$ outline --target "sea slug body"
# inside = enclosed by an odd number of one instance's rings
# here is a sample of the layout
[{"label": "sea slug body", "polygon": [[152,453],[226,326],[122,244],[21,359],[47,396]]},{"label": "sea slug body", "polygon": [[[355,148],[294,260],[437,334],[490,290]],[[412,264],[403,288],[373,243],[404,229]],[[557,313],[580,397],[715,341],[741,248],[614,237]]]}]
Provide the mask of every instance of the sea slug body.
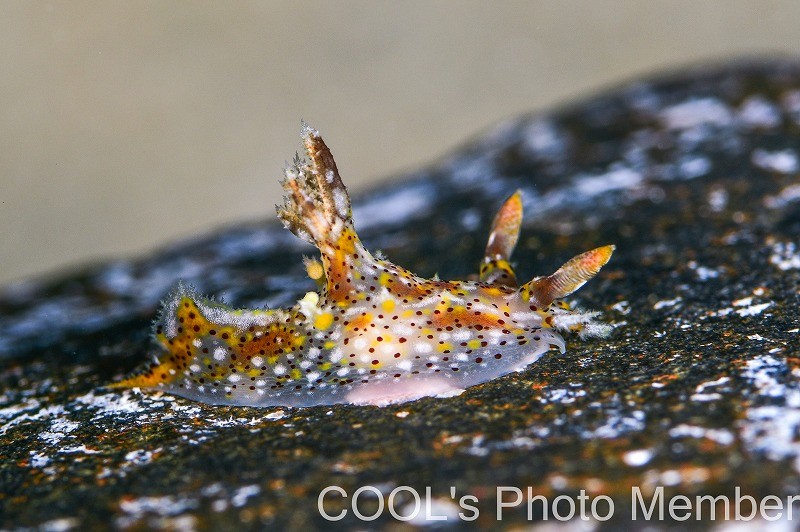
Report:
[{"label": "sea slug body", "polygon": [[495,219],[477,281],[441,281],[421,278],[403,268],[372,255],[361,243],[354,228],[349,197],[331,154],[317,131],[304,124],[302,136],[309,161],[295,160],[282,183],[287,192],[284,205],[277,208],[279,217],[290,231],[318,248],[322,258],[306,260],[307,273],[319,284],[320,292],[309,292],[293,308],[270,310],[237,310],[199,296],[181,284],[165,302],[154,328],[160,351],[156,361],[141,372],[111,386],[160,390],[209,404],[301,407],[336,403],[389,404],[458,391],[526,367],[554,346],[564,353],[565,343],[558,331],[575,331],[584,336],[606,335],[610,327],[595,321],[596,312],[576,312],[557,301],[578,289],[607,263],[615,247],[603,246],[572,258],[554,273],[519,286],[509,260],[518,238],[522,217],[522,204],[519,191],[506,200]]}]

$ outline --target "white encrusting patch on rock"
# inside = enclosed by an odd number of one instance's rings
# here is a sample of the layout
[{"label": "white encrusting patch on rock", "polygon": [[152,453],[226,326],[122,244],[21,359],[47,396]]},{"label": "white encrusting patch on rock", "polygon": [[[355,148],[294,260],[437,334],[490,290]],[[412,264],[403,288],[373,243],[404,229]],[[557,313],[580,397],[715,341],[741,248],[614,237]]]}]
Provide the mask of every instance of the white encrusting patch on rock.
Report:
[{"label": "white encrusting patch on rock", "polygon": [[748,402],[753,405],[746,410],[744,419],[738,424],[741,437],[747,448],[752,452],[761,454],[772,460],[782,460],[791,459],[795,471],[800,472],[800,443],[797,438],[800,427],[800,387],[798,387],[798,369],[790,370],[785,358],[764,354],[748,360],[742,375],[754,388],[755,396]]},{"label": "white encrusting patch on rock", "polygon": [[781,270],[784,271],[795,269],[800,269],[800,251],[794,242],[778,242],[772,245],[772,253],[769,258],[769,262]]},{"label": "white encrusting patch on rock", "polygon": [[576,180],[574,186],[575,192],[579,194],[583,197],[589,197],[596,196],[611,191],[629,189],[640,185],[643,181],[643,176],[629,167],[621,166],[612,169],[605,173],[597,175],[590,175],[581,177]]},{"label": "white encrusting patch on rock", "polygon": [[777,195],[765,197],[764,202],[765,206],[771,209],[781,209],[795,202],[800,201],[800,184],[792,184],[783,188]]},{"label": "white encrusting patch on rock", "polygon": [[791,149],[786,149],[774,151],[768,151],[762,148],[758,148],[751,153],[751,162],[756,166],[765,170],[771,171],[783,174],[790,174],[797,173],[800,168],[797,152]]},{"label": "white encrusting patch on rock", "polygon": [[706,98],[693,98],[675,105],[667,107],[660,112],[660,117],[666,128],[679,130],[695,128],[702,125],[711,125],[721,127],[729,126],[733,120],[733,115],[729,107],[717,98],[708,97]]},{"label": "white encrusting patch on rock", "polygon": [[412,187],[404,189],[400,189],[386,196],[366,201],[353,208],[353,218],[358,221],[358,227],[364,229],[372,226],[390,223],[395,224],[402,223],[415,217],[424,215],[432,205],[434,195],[424,187]]},{"label": "white encrusting patch on rock", "polygon": [[741,105],[738,111],[738,117],[741,122],[750,127],[767,129],[774,128],[780,125],[782,121],[782,114],[779,107],[762,96],[756,95],[747,98]]}]

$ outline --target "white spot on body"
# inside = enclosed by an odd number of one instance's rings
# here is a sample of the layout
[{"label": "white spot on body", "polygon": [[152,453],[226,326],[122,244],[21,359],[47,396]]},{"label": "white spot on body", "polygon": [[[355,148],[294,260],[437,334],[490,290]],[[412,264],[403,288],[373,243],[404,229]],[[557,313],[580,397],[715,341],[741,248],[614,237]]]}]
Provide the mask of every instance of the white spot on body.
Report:
[{"label": "white spot on body", "polygon": [[382,353],[385,354],[391,354],[395,352],[396,350],[396,346],[392,343],[383,343],[380,348]]},{"label": "white spot on body", "polygon": [[341,360],[344,356],[344,353],[342,349],[338,347],[337,347],[330,351],[330,360],[333,362],[337,362]]},{"label": "white spot on body", "polygon": [[342,190],[337,188],[333,192],[333,197],[336,210],[339,215],[344,218],[347,214],[348,202],[347,197]]},{"label": "white spot on body", "polygon": [[461,342],[469,340],[472,336],[472,333],[468,330],[458,330],[452,334],[452,339],[455,341]]},{"label": "white spot on body", "polygon": [[392,326],[390,330],[399,336],[403,336],[408,337],[414,335],[414,330],[412,327],[400,324]]},{"label": "white spot on body", "polygon": [[[299,309],[302,314],[307,317],[307,321],[313,321],[313,318],[321,312],[318,306],[319,300],[319,295],[315,292],[307,292],[302,299],[298,301]],[[276,340],[280,340],[280,336]]]},{"label": "white spot on body", "polygon": [[421,354],[425,354],[429,353],[433,351],[432,345],[426,342],[419,342],[414,345],[414,349],[417,353]]}]

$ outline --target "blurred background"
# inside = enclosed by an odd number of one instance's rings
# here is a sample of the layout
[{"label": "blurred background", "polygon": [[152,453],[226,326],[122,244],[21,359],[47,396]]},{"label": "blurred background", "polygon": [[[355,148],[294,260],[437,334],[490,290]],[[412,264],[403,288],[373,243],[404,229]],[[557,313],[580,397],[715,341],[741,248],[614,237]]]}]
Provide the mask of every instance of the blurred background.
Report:
[{"label": "blurred background", "polygon": [[797,54],[800,49],[800,2],[790,0],[641,2],[634,0],[607,0],[603,2],[482,2],[446,1],[388,3],[369,1],[309,2],[4,2],[0,25],[0,283],[106,257],[141,253],[170,241],[238,221],[274,218],[274,204],[280,202],[279,180],[284,163],[299,149],[299,121],[303,117],[322,132],[333,151],[344,179],[353,191],[434,161],[449,150],[502,119],[564,103],[637,76],[700,62],[744,55]]}]

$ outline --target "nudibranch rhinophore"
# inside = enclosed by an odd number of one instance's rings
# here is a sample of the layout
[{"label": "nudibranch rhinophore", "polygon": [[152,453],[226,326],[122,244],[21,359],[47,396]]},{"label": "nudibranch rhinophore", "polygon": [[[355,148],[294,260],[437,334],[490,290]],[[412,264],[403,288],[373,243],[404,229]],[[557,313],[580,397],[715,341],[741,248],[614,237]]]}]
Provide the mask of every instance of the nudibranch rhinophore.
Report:
[{"label": "nudibranch rhinophore", "polygon": [[304,124],[302,136],[309,161],[298,159],[286,169],[284,206],[277,206],[278,216],[292,233],[319,248],[322,260],[306,259],[306,269],[319,286],[319,293],[309,292],[289,310],[236,310],[200,296],[182,285],[167,298],[154,328],[161,352],[154,363],[140,373],[111,386],[160,390],[209,404],[301,407],[339,403],[386,405],[434,395],[450,394],[523,368],[555,346],[563,353],[566,344],[558,331],[574,331],[583,336],[605,336],[611,328],[594,320],[598,312],[578,312],[557,301],[578,289],[607,263],[615,246],[603,246],[574,257],[550,276],[537,277],[519,287],[509,260],[518,238],[522,217],[522,204],[519,190],[506,201],[495,218],[477,281],[445,281],[421,278],[407,270],[371,254],[357,237],[352,218],[350,200],[331,153],[317,131]]}]

